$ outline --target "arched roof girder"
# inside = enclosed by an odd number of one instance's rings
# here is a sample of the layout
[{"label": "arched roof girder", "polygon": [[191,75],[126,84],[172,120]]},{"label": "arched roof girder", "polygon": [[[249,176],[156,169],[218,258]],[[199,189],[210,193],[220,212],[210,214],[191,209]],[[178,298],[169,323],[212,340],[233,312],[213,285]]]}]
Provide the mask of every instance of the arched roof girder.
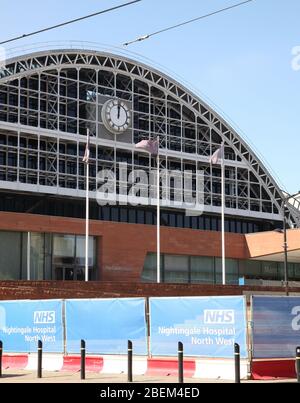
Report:
[{"label": "arched roof girder", "polygon": [[[8,60],[6,66],[0,69],[0,84],[23,77],[49,70],[69,68],[83,68],[113,71],[114,73],[127,74],[133,78],[143,81],[149,85],[157,87],[166,94],[173,97],[192,111],[217,132],[227,145],[231,147],[253,173],[270,197],[272,201],[279,211],[282,207],[283,193],[270,173],[261,161],[237,132],[217,113],[197,96],[176,81],[164,74],[150,67],[130,59],[124,57],[102,52],[75,50],[57,50],[34,53]],[[300,228],[300,222],[299,213],[291,205],[287,216],[290,223],[295,224]]]}]

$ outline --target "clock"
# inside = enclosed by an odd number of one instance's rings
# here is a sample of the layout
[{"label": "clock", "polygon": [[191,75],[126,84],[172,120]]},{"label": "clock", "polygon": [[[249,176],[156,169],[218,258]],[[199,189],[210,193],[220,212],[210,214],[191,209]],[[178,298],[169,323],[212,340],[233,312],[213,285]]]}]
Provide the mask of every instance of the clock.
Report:
[{"label": "clock", "polygon": [[124,101],[117,99],[112,99],[108,101],[103,105],[101,116],[102,114],[102,121],[107,130],[114,134],[123,133],[128,129],[131,123],[131,114],[128,105]]}]

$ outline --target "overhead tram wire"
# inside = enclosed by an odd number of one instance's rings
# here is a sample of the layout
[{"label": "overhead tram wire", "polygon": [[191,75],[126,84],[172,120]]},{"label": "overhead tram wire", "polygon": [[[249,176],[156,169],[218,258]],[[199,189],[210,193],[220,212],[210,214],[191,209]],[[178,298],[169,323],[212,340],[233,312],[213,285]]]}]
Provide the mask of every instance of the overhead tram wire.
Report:
[{"label": "overhead tram wire", "polygon": [[153,33],[142,36],[132,41],[124,43],[123,46],[128,46],[137,42],[140,42],[148,39],[156,35],[184,26],[200,20],[203,19],[222,13],[241,6],[254,1],[256,0],[247,0],[219,10],[210,13],[184,22],[176,25],[171,26],[167,28],[157,31]]},{"label": "overhead tram wire", "polygon": [[2,45],[16,41],[22,39],[42,33],[52,30],[81,21],[106,13],[129,6],[142,1],[143,0],[134,0],[120,5],[91,14],[78,18],[62,23],[52,26],[43,29],[19,36],[0,42],[0,45]]}]

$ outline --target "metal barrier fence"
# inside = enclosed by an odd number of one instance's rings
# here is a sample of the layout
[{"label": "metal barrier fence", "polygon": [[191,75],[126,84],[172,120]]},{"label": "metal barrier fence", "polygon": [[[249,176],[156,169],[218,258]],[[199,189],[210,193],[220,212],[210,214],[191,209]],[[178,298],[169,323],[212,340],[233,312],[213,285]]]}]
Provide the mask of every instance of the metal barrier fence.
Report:
[{"label": "metal barrier fence", "polygon": [[[277,360],[285,360],[278,364],[278,371],[289,363],[289,374],[295,375],[296,371],[299,379],[300,360],[297,354],[295,367],[295,351],[299,349],[300,323],[300,297],[277,297],[253,296],[248,306],[244,297],[147,298],[135,298],[99,300],[9,301],[0,303],[0,378],[1,376],[4,344],[6,353],[32,353],[37,351],[37,344],[41,340],[44,353],[78,354],[80,340],[85,341],[87,345],[82,345],[81,376],[85,377],[85,355],[102,354],[127,355],[129,350],[128,339],[133,343],[135,356],[154,357],[171,357],[181,362],[183,356],[203,359],[208,358],[233,359],[232,352],[237,344],[240,350],[235,352],[235,357],[239,357],[235,368],[241,360],[248,360],[252,368],[249,372],[256,373],[259,363]],[[237,375],[242,369],[238,369],[235,377],[236,381],[240,381]],[[264,373],[258,371],[258,375],[263,377]],[[129,383],[130,379],[129,365],[128,369]]]}]

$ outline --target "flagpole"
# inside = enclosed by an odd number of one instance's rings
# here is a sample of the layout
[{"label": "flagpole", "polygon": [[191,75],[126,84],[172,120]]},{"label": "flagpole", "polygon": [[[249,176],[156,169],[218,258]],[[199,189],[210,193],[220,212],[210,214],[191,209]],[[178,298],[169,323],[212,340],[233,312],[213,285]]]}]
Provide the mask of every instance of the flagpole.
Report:
[{"label": "flagpole", "polygon": [[221,200],[222,208],[222,281],[223,285],[226,285],[226,259],[225,238],[225,202],[226,204],[225,195],[225,145],[223,142],[222,147],[222,155],[221,170],[221,174],[222,178],[221,182],[222,192],[221,190],[222,196],[222,202]]},{"label": "flagpole", "polygon": [[157,165],[157,283],[160,284],[161,282],[161,248],[160,241],[161,243],[160,237],[161,239],[160,228],[161,224],[160,211],[160,158],[159,151],[160,139],[159,137],[157,138],[158,144]]},{"label": "flagpole", "polygon": [[[85,250],[85,281],[88,282],[89,280],[89,154],[88,157],[86,161],[86,231]],[[87,131],[87,147],[89,147],[89,128]]]}]

